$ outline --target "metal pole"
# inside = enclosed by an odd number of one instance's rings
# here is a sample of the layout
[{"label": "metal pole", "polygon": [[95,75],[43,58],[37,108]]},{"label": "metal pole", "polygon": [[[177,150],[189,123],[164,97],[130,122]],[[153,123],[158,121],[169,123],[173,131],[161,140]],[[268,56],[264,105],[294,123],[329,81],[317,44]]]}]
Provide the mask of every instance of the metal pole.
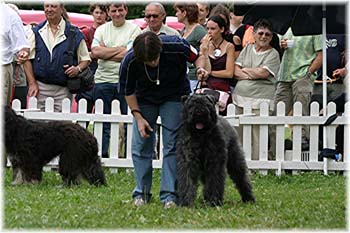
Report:
[{"label": "metal pole", "polygon": [[323,89],[323,109],[324,115],[327,115],[327,109],[326,111],[327,103],[327,47],[326,42],[327,38],[326,25],[326,9],[325,2],[323,2],[322,9],[322,16],[323,14],[322,21],[322,34],[323,48],[322,52],[323,54],[322,71],[323,75],[322,77],[323,83],[322,81]]},{"label": "metal pole", "polygon": [[[322,34],[323,48],[322,52],[323,56],[322,67],[322,77],[323,83],[322,81],[323,95],[323,115],[327,117],[327,47],[326,42],[327,38],[326,23],[326,5],[325,1],[323,1],[322,6]],[[327,142],[327,138],[326,127],[323,127],[323,148],[327,148],[328,147]],[[328,176],[328,170],[327,166],[328,162],[327,163],[327,158],[324,158],[324,174]]]}]

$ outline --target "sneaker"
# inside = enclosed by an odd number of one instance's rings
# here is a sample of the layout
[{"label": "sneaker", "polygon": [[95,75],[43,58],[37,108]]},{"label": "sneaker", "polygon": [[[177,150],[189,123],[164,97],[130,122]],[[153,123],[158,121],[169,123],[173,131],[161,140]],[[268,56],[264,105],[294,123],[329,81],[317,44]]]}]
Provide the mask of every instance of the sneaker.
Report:
[{"label": "sneaker", "polygon": [[167,201],[166,203],[165,201],[164,208],[167,209],[177,207],[177,204],[173,201]]},{"label": "sneaker", "polygon": [[135,197],[134,200],[134,205],[137,207],[142,206],[146,204],[144,199],[143,198],[139,196],[140,197]]}]

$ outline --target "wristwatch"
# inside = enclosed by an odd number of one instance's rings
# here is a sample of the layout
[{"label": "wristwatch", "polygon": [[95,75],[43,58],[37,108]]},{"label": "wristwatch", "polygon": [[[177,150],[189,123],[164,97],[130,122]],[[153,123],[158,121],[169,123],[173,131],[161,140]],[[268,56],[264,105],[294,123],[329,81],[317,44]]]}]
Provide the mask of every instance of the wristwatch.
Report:
[{"label": "wristwatch", "polygon": [[311,78],[312,74],[310,71],[307,71],[306,77]]}]

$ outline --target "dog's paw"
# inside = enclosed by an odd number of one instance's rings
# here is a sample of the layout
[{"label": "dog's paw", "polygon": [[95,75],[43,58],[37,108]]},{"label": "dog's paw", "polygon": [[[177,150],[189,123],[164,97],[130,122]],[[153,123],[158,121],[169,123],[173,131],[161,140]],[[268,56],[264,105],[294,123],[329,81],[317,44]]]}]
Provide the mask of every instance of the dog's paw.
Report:
[{"label": "dog's paw", "polygon": [[24,183],[23,181],[15,180],[12,182],[11,181],[11,185],[16,186],[16,185],[20,185]]},{"label": "dog's paw", "polygon": [[16,169],[12,172],[14,172],[12,185],[20,185],[24,183],[25,183],[25,181],[21,170],[20,169]]},{"label": "dog's paw", "polygon": [[245,203],[255,203],[255,197],[254,196],[250,196],[248,197],[242,197],[242,201]]},{"label": "dog's paw", "polygon": [[211,201],[205,201],[207,205],[211,206],[212,207],[219,207],[223,205],[223,201],[221,200],[213,200]]},{"label": "dog's paw", "polygon": [[40,181],[35,179],[31,179],[31,181],[27,183],[34,184],[39,184],[40,182]]}]

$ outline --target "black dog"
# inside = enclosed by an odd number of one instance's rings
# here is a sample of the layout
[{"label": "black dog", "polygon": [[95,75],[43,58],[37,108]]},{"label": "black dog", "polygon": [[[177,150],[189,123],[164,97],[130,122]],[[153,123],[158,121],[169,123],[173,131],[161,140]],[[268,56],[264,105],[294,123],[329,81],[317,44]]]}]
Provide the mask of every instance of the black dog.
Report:
[{"label": "black dog", "polygon": [[66,185],[78,184],[81,177],[86,179],[90,184],[99,185],[105,185],[106,183],[104,174],[98,154],[98,148],[96,138],[79,125],[68,122],[50,121],[52,122],[43,122],[28,120],[23,117],[16,114],[10,107],[5,106],[5,146],[13,168],[13,184],[34,183],[39,183],[42,179],[42,168],[55,157],[59,156],[59,172],[63,180]]},{"label": "black dog", "polygon": [[216,101],[214,97],[209,95],[200,95],[196,94],[191,96],[184,96],[182,99],[184,107],[183,110],[183,125],[179,133],[177,141],[177,154],[178,184],[179,204],[183,206],[189,206],[193,204],[195,198],[198,185],[198,179],[200,179],[203,185],[203,196],[205,201],[210,205],[215,206],[223,204],[223,200],[226,172],[226,167],[230,177],[234,182],[241,196],[243,202],[254,202],[255,200],[247,170],[248,170],[241,146],[238,141],[237,133],[227,121],[216,113],[215,106]]}]

